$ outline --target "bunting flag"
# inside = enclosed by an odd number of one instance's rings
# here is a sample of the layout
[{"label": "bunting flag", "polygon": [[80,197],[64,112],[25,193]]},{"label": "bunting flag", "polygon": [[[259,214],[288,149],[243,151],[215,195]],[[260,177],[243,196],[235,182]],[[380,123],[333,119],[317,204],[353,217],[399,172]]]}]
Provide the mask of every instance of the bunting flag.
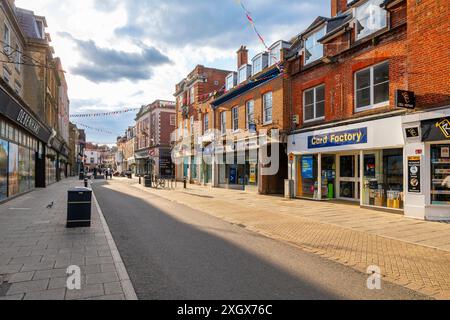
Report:
[{"label": "bunting flag", "polygon": [[242,0],[236,0],[236,1],[242,8],[246,17],[253,29],[256,34],[261,42],[264,46],[267,51],[269,50],[269,48],[266,43],[264,39],[260,33],[257,28],[254,20],[251,15],[250,11],[246,8]]},{"label": "bunting flag", "polygon": [[76,122],[73,123],[77,125],[78,126],[80,126],[86,129],[93,130],[98,132],[107,134],[111,135],[115,135],[120,136],[120,134],[117,134],[108,130],[101,128],[97,128],[89,126],[88,125]]},{"label": "bunting flag", "polygon": [[137,111],[141,109],[139,108],[130,108],[125,110],[106,112],[98,113],[78,114],[71,114],[70,117],[73,118],[88,118],[99,117],[112,116],[127,113]]}]

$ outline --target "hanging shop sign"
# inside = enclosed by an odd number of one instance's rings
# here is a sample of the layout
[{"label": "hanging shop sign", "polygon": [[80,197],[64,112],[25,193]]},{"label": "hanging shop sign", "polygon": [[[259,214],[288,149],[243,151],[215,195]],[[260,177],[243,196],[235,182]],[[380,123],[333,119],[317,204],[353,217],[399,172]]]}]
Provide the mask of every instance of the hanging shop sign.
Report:
[{"label": "hanging shop sign", "polygon": [[314,159],[312,155],[310,156],[303,156],[302,159],[301,163],[302,171],[302,178],[307,179],[312,179],[314,178],[313,173],[313,161]]},{"label": "hanging shop sign", "polygon": [[405,134],[408,139],[419,138],[420,136],[420,131],[419,127],[410,127],[405,129]]},{"label": "hanging shop sign", "polygon": [[328,133],[320,135],[310,136],[308,139],[308,148],[311,149],[324,148],[341,146],[350,145],[360,144],[364,144],[368,142],[368,132],[367,128],[362,128],[334,133]]},{"label": "hanging shop sign", "polygon": [[435,141],[450,140],[450,117],[445,117],[447,118],[436,119],[422,122],[422,141],[425,142]]},{"label": "hanging shop sign", "polygon": [[412,157],[408,157],[408,192],[411,193],[421,193],[421,157],[419,156],[410,156]]},{"label": "hanging shop sign", "polygon": [[398,90],[396,91],[395,100],[395,104],[397,108],[415,109],[416,107],[416,97],[414,92],[402,90]]}]

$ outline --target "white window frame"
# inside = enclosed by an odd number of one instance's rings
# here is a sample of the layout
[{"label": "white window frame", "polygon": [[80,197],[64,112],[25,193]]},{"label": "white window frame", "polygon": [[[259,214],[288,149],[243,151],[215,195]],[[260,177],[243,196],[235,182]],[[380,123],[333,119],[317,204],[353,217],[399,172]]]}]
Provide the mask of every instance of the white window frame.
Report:
[{"label": "white window frame", "polygon": [[176,115],[172,114],[171,116],[170,114],[170,124],[171,126],[175,126],[176,124]]},{"label": "white window frame", "polygon": [[9,26],[5,23],[4,22],[4,26],[3,41],[3,50],[5,54],[9,55],[11,51],[11,30]]},{"label": "white window frame", "polygon": [[[262,54],[258,54],[260,55],[255,56],[252,61],[252,75],[255,75],[259,73],[263,70],[263,63]],[[259,69],[255,69],[258,67]],[[260,68],[259,67],[260,65]]]},{"label": "white window frame", "polygon": [[[262,98],[263,116],[263,124],[265,125],[272,124],[273,122],[273,92],[271,91],[263,94]],[[270,106],[271,114],[271,119],[269,120],[267,120],[267,113],[266,111],[270,109],[266,107],[266,99],[265,97],[269,95],[271,95],[271,108]]]},{"label": "white window frame", "polygon": [[221,134],[224,135],[226,134],[226,111],[222,111],[220,114],[220,126]]},{"label": "white window frame", "polygon": [[253,115],[252,120],[254,124],[255,120],[255,117],[254,119],[255,111],[255,104],[254,100],[250,100],[246,102],[246,129],[249,130],[250,128],[250,120],[249,105],[251,102],[253,110],[252,115]]},{"label": "white window frame", "polygon": [[190,88],[189,91],[189,104],[194,104],[195,100],[195,88],[194,86]]},{"label": "white window frame", "polygon": [[[326,23],[319,28],[316,29],[312,32],[305,38],[304,45],[304,64],[307,65],[317,61],[324,57],[324,48],[323,44],[320,44],[317,40],[321,38],[325,35],[326,32]],[[307,47],[307,43],[308,39],[312,39],[313,37],[314,45],[310,48],[309,49],[318,47],[318,46],[322,48],[322,53],[320,57],[317,57],[313,60],[311,60],[307,61],[306,52],[307,50],[310,51]],[[318,34],[323,31],[325,31],[319,38]],[[311,52],[312,56],[315,53]]]},{"label": "white window frame", "polygon": [[204,133],[208,133],[207,132],[209,129],[209,113],[205,113],[203,120],[204,125],[203,130],[204,128]]},{"label": "white window frame", "polygon": [[269,66],[271,66],[275,65],[281,61],[281,54],[282,46],[282,42],[279,42],[271,48],[269,54]]},{"label": "white window frame", "polygon": [[[389,96],[388,100],[380,103],[374,104],[374,68],[383,64],[388,64],[389,75],[390,75],[390,65],[389,61],[384,61],[363,69],[359,70],[354,73],[354,109],[356,113],[365,111],[382,107],[388,106],[390,103],[390,87],[389,90]],[[369,70],[370,68],[370,105],[365,107],[357,108],[357,92],[364,89],[357,89],[357,75],[362,72]],[[386,82],[390,84],[391,81],[390,76],[389,80],[382,83],[376,84],[378,85],[386,83]]]},{"label": "white window frame", "polygon": [[[228,91],[234,88],[235,84],[235,80],[234,82],[235,77],[234,73],[229,74],[226,78],[226,91]],[[231,87],[230,84],[230,78],[231,80]]]},{"label": "white window frame", "polygon": [[[324,104],[326,105],[326,91],[325,84],[322,84],[317,86],[307,89],[303,91],[303,122],[306,123],[318,121],[326,119],[325,118],[325,116],[319,117],[317,117],[317,104],[322,101],[317,101],[317,89],[321,88],[322,86],[324,89],[324,98],[325,100],[323,100]],[[311,91],[315,92],[314,93],[313,103],[314,117],[315,118],[307,120],[306,117],[306,94]],[[324,107],[325,110],[325,105]]]},{"label": "white window frame", "polygon": [[20,73],[21,69],[22,57],[21,49],[18,43],[16,46],[15,58],[14,56],[15,67],[16,71]]},{"label": "white window frame", "polygon": [[236,106],[231,109],[232,118],[232,128],[233,132],[235,132],[239,131],[239,108],[240,107]]},{"label": "white window frame", "polygon": [[[380,6],[383,1],[384,0],[368,0],[358,5],[358,7],[354,8],[354,14],[355,20],[361,22],[360,16],[358,16],[358,9],[370,2],[376,2],[372,5],[376,8],[385,14],[384,19],[384,24],[382,27],[381,25],[376,28],[370,29],[373,30],[369,33],[365,33],[361,35],[358,32],[358,25],[359,24],[355,23],[355,27],[356,39],[357,41],[369,36],[376,32],[380,30],[382,30],[388,27],[388,13],[385,9],[380,7]],[[370,26],[365,26],[366,29]],[[381,22],[381,18],[380,21],[378,22]]]}]

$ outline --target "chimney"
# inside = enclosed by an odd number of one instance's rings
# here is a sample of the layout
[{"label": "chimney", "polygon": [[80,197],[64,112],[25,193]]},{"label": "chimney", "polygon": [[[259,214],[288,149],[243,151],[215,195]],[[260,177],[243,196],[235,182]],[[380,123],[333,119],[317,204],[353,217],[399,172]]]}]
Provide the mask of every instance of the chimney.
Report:
[{"label": "chimney", "polygon": [[347,0],[331,0],[331,17],[335,17],[336,16],[340,13],[345,12],[347,9]]},{"label": "chimney", "polygon": [[237,63],[238,61],[238,69],[244,65],[247,65],[248,63],[248,51],[246,47],[245,46],[241,46],[239,50],[237,52],[238,58]]}]

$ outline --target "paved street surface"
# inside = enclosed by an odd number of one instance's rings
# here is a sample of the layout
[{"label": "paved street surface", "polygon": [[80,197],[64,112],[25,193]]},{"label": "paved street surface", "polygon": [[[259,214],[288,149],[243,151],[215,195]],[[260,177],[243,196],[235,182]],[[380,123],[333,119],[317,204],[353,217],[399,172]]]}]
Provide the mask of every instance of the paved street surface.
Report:
[{"label": "paved street surface", "polygon": [[[381,290],[368,291],[366,274],[289,244],[248,230],[239,225],[233,224],[196,209],[156,196],[152,191],[139,189],[135,184],[135,180],[117,179],[107,182],[96,182],[93,187],[137,294],[140,299],[419,299],[427,297],[403,287],[383,281]],[[189,195],[199,202],[211,206],[215,203],[206,196]],[[247,209],[247,215],[255,218],[256,211]],[[171,190],[170,197],[181,198],[180,194]],[[319,237],[322,230],[318,230]]]},{"label": "paved street surface", "polygon": [[[52,185],[46,189],[40,189],[0,205],[0,300],[48,300],[101,299],[119,300],[135,298],[135,294],[107,227],[95,204],[92,212],[93,224],[91,228],[71,229],[65,229],[67,213],[67,189],[82,185],[78,180],[69,179]],[[67,279],[66,269],[73,264],[81,267],[82,285],[81,290],[70,290],[66,289]],[[55,202],[51,208],[46,208],[51,202]]]}]

